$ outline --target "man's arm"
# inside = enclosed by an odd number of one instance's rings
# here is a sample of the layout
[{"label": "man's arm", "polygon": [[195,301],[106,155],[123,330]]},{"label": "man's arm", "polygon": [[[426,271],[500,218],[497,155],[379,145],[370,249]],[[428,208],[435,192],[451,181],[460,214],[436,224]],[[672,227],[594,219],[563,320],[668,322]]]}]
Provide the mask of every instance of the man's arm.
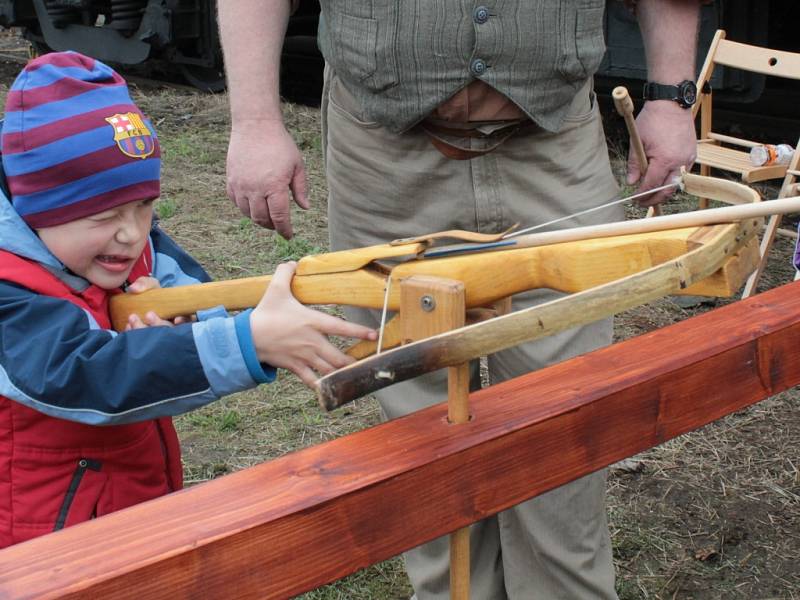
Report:
[{"label": "man's arm", "polygon": [[[637,13],[646,53],[648,73],[648,80],[664,84],[676,84],[684,80],[694,80],[700,0],[638,0]],[[676,102],[669,100],[647,101],[636,121],[649,163],[648,169],[639,186],[640,190],[650,189],[670,182],[672,178],[679,175],[681,166],[691,167],[696,157],[696,135],[691,110],[682,108]],[[634,153],[630,153],[628,173],[628,183],[634,183],[640,179],[640,171]],[[647,205],[662,202],[670,193],[658,193],[641,204]]]},{"label": "man's arm", "polygon": [[296,203],[303,208],[309,208],[306,191],[306,178],[302,155],[284,126],[280,107],[279,86],[280,56],[292,3],[288,0],[227,0],[218,3],[220,34],[224,52],[231,113],[231,136],[227,160],[227,194],[240,210],[260,225],[277,231],[288,240],[292,235],[289,195],[290,188]]}]

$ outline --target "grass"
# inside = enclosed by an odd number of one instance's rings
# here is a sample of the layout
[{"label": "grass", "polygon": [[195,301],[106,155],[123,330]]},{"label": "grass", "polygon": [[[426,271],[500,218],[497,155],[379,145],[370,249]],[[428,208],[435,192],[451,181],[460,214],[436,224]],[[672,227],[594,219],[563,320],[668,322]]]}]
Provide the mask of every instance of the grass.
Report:
[{"label": "grass", "polygon": [[283,262],[292,260],[296,261],[301,259],[302,257],[321,253],[323,249],[309,241],[298,236],[294,236],[291,240],[286,240],[280,237],[276,237],[273,249],[273,257],[276,262]]},{"label": "grass", "polygon": [[301,596],[305,600],[404,600],[410,597],[413,591],[405,575],[402,559],[398,557],[363,570],[356,573],[334,584],[324,587]]},{"label": "grass", "polygon": [[157,202],[155,207],[156,213],[161,220],[172,218],[177,213],[178,207],[177,203],[173,199],[162,196]]}]

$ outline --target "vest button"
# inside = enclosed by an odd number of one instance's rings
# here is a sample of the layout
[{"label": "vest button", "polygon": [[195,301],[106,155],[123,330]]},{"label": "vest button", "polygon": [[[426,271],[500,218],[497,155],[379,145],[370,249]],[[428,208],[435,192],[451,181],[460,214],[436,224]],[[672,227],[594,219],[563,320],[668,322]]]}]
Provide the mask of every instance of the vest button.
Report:
[{"label": "vest button", "polygon": [[483,24],[487,22],[489,18],[489,13],[488,9],[484,6],[480,6],[474,9],[473,15],[474,21],[478,24]]},{"label": "vest button", "polygon": [[479,76],[485,73],[487,66],[485,62],[481,59],[474,59],[469,67],[471,71],[474,75]]}]

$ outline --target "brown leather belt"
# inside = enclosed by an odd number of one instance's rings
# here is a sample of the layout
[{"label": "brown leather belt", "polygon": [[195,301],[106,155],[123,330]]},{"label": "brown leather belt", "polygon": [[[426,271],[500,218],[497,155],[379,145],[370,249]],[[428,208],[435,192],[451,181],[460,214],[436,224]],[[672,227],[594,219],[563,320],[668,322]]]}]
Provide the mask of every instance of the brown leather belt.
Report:
[{"label": "brown leather belt", "polygon": [[[498,147],[513,135],[525,130],[533,128],[536,124],[530,120],[513,123],[490,132],[486,133],[477,128],[479,124],[470,124],[464,127],[450,127],[426,120],[420,123],[420,127],[429,137],[433,146],[445,156],[455,160],[466,160],[487,154]],[[443,138],[443,136],[466,139],[470,138],[477,139],[491,140],[492,142],[483,149],[464,148],[454,144]]]}]

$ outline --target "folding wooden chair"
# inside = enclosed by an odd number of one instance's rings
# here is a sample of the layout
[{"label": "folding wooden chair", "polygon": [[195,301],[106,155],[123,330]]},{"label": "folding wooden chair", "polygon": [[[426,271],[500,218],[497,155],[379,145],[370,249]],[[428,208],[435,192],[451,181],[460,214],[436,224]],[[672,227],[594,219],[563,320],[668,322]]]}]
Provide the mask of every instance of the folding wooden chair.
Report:
[{"label": "folding wooden chair", "polygon": [[[787,197],[798,193],[797,179],[799,174],[800,152],[796,148],[789,165],[776,165],[754,166],[750,159],[750,149],[762,143],[712,132],[712,90],[709,82],[717,65],[772,76],[800,80],[800,54],[740,43],[725,39],[725,30],[717,30],[697,81],[698,91],[698,101],[693,108],[693,117],[700,113],[700,138],[698,142],[696,162],[700,165],[700,173],[708,176],[713,168],[738,174],[742,181],[748,183],[784,178],[778,197]],[[745,286],[743,297],[748,297],[755,290],[766,263],[768,253],[781,222],[781,216],[772,216],[763,235],[760,251],[761,257],[758,267]]]}]

